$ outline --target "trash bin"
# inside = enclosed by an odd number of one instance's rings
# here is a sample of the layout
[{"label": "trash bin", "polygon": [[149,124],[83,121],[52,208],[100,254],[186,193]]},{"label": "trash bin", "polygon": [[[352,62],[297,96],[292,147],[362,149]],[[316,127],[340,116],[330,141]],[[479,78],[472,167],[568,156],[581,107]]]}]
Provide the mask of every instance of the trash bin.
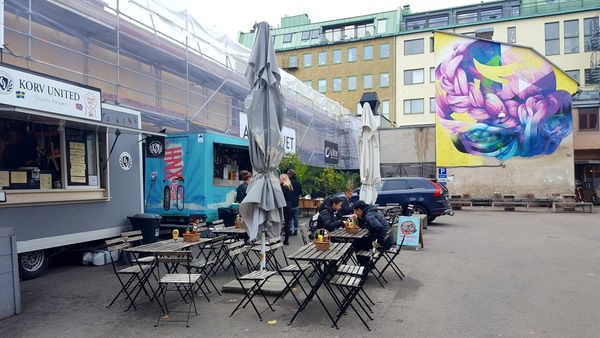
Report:
[{"label": "trash bin", "polygon": [[138,214],[133,216],[128,217],[132,225],[132,230],[141,230],[143,238],[142,242],[143,244],[154,243],[159,239],[160,227],[161,216],[156,214]]},{"label": "trash bin", "polygon": [[17,254],[16,239],[14,231],[12,227],[2,227],[0,230],[0,285],[4,286],[0,289],[0,320],[21,313],[21,308],[20,288],[19,279],[19,269],[17,263]]},{"label": "trash bin", "polygon": [[230,208],[218,208],[218,218],[221,219],[226,227],[230,227],[235,225],[235,220],[239,211],[238,209]]}]

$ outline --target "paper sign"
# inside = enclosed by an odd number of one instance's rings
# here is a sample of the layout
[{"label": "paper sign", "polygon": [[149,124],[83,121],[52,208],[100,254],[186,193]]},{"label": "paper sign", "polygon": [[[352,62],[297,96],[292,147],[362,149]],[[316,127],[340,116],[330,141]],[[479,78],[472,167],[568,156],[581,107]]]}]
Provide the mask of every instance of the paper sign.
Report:
[{"label": "paper sign", "polygon": [[71,176],[85,176],[85,169],[76,169],[73,168],[70,170]]},{"label": "paper sign", "polygon": [[71,156],[70,158],[71,164],[85,164],[85,160],[83,156]]},{"label": "paper sign", "polygon": [[73,156],[85,156],[85,150],[83,149],[70,149],[70,155]]},{"label": "paper sign", "polygon": [[27,172],[23,171],[11,171],[10,174],[10,180],[11,184],[26,184],[27,182]]},{"label": "paper sign", "polygon": [[10,185],[9,172],[10,171],[0,171],[0,187],[7,187]]},{"label": "paper sign", "polygon": [[43,189],[52,189],[52,175],[50,174],[41,174],[40,177],[40,188]]},{"label": "paper sign", "polygon": [[88,182],[89,186],[98,186],[98,176],[95,176],[91,175],[93,176],[88,176]]},{"label": "paper sign", "polygon": [[71,176],[71,182],[80,183],[86,183],[86,177],[75,176]]},{"label": "paper sign", "polygon": [[407,246],[418,247],[419,245],[420,231],[421,227],[420,222],[420,218],[413,216],[401,216],[398,222],[398,231],[397,244],[399,245],[402,241],[403,236],[405,237],[404,239],[403,246]]},{"label": "paper sign", "polygon": [[84,144],[79,142],[70,142],[69,144],[71,149],[81,149],[81,150],[85,149],[84,146]]}]

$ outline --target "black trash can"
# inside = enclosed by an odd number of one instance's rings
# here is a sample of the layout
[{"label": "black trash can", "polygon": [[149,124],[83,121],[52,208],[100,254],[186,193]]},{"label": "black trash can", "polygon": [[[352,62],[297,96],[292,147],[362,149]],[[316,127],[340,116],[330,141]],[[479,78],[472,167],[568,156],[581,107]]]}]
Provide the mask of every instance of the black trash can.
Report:
[{"label": "black trash can", "polygon": [[156,214],[137,214],[137,215],[128,217],[132,225],[132,230],[141,230],[143,239],[142,243],[145,244],[157,242],[159,238],[161,216]]},{"label": "black trash can", "polygon": [[229,208],[218,208],[218,218],[221,219],[226,227],[230,227],[235,225],[235,220],[239,211],[237,210],[239,209]]}]

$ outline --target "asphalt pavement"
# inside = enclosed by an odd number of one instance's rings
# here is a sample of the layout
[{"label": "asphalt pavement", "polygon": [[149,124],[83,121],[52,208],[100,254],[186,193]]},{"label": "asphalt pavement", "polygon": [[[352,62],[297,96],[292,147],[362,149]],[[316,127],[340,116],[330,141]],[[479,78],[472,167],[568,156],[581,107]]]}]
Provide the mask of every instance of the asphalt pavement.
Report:
[{"label": "asphalt pavement", "polygon": [[[19,315],[0,321],[0,337],[195,337],[315,337],[319,336],[346,337],[378,336],[387,337],[599,337],[600,289],[600,218],[598,213],[552,213],[540,210],[532,212],[510,212],[476,209],[456,212],[455,217],[443,216],[424,232],[425,249],[419,250],[403,250],[397,260],[407,277],[401,282],[390,270],[386,275],[390,283],[383,289],[371,278],[365,288],[375,303],[375,320],[370,322],[373,331],[369,333],[352,312],[342,318],[339,331],[330,327],[330,323],[317,301],[312,302],[292,325],[286,325],[297,307],[291,296],[277,303],[274,312],[264,311],[265,322],[260,322],[251,308],[239,310],[232,318],[228,316],[242,296],[236,294],[212,295],[210,303],[198,296],[198,316],[193,316],[190,329],[183,323],[162,323],[157,329],[153,326],[159,314],[158,307],[152,303],[141,303],[136,311],[123,312],[127,305],[123,300],[107,310],[106,306],[119,287],[110,265],[97,267],[82,266],[70,261],[54,264],[43,278],[21,282],[23,312]],[[233,278],[231,273],[218,274],[215,280],[219,286]],[[291,246],[286,248],[288,254],[301,245],[300,237],[293,237]],[[259,300],[256,304],[264,309],[264,304]]]}]

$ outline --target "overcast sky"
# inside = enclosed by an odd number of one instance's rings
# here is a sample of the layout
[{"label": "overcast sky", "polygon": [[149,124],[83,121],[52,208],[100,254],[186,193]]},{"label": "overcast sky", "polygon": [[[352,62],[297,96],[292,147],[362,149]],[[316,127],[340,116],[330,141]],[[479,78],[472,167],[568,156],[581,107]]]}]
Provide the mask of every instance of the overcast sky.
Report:
[{"label": "overcast sky", "polygon": [[344,0],[221,0],[196,1],[170,0],[188,6],[192,15],[202,22],[214,27],[218,31],[225,33],[231,37],[237,40],[237,31],[249,32],[255,22],[266,21],[273,27],[279,27],[281,17],[288,15],[308,14],[312,22],[317,22],[394,10],[398,7],[409,4],[413,13],[478,3],[476,0],[446,0],[442,1],[436,0],[356,0],[352,1]]}]

